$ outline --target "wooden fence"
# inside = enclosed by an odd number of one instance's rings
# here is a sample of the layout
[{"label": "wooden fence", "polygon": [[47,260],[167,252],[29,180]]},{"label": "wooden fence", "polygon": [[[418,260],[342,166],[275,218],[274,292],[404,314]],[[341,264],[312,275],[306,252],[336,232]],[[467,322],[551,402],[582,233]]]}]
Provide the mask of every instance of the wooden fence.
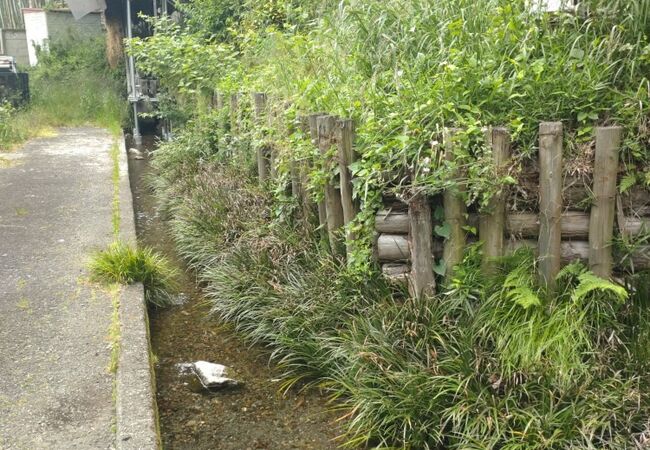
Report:
[{"label": "wooden fence", "polygon": [[[616,266],[627,265],[637,270],[650,268],[650,246],[640,245],[622,260],[615,260],[613,246],[615,228],[626,238],[650,232],[650,191],[636,189],[622,197],[617,191],[618,157],[622,139],[622,128],[614,126],[596,128],[595,139],[596,143],[592,185],[580,189],[566,184],[563,174],[563,126],[561,122],[547,122],[539,124],[539,152],[538,171],[539,207],[537,213],[516,213],[507,211],[508,189],[493,196],[482,213],[469,213],[461,190],[445,192],[442,196],[431,198],[421,193],[415,193],[407,204],[388,199],[376,218],[375,254],[384,274],[392,279],[408,282],[412,296],[431,295],[435,290],[434,266],[436,259],[444,261],[445,277],[453,276],[454,267],[461,262],[466,245],[477,238],[482,242],[482,268],[488,272],[495,270],[496,258],[523,246],[533,247],[537,251],[539,280],[553,290],[556,275],[564,264],[577,260],[585,261],[594,273],[603,278],[610,278]],[[315,113],[298,118],[299,126],[320,154],[327,168],[340,170],[325,183],[322,202],[315,205],[307,191],[307,174],[313,161],[291,161],[291,194],[297,198],[304,218],[312,217],[319,224],[323,240],[329,243],[332,253],[344,258],[355,236],[351,233],[344,235],[345,226],[351,223],[359,212],[359,205],[354,196],[350,166],[357,158],[354,148],[354,122],[324,113]],[[492,128],[485,133],[486,144],[490,146],[497,173],[510,165],[511,151],[510,136],[505,128]],[[274,150],[264,143],[257,150],[259,181],[263,184],[274,177]],[[254,107],[254,121],[257,126],[270,126],[270,117],[266,93],[256,93],[251,96]],[[448,238],[435,238],[432,208],[443,207]],[[238,95],[231,97],[230,107],[231,127],[235,133],[241,126]],[[446,129],[443,134],[444,157],[452,160],[455,129]],[[583,204],[590,200],[591,208],[575,208],[576,204]],[[478,229],[478,236],[468,236],[467,229]],[[217,107],[224,108],[224,101],[217,101]]]}]

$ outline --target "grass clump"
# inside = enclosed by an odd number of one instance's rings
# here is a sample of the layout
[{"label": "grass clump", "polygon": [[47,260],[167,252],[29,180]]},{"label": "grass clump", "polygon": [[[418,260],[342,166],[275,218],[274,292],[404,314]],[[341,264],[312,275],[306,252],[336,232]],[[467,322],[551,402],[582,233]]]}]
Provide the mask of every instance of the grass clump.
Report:
[{"label": "grass clump", "polygon": [[177,270],[165,257],[149,248],[137,248],[122,242],[116,241],[108,246],[108,248],[93,255],[90,265],[91,279],[98,282],[107,283],[132,284],[138,282],[144,283],[147,301],[151,304],[160,307],[168,306],[175,303],[174,293],[177,288]]},{"label": "grass clump", "polygon": [[622,319],[627,299],[626,290],[595,277],[576,264],[563,274],[563,294],[547,300],[536,285],[528,285],[529,293],[539,302],[519,303],[514,292],[527,284],[512,282],[513,269],[524,266],[533,278],[530,253],[516,255],[501,262],[501,272],[490,284],[479,276],[480,258],[473,256],[464,263],[465,274],[441,297],[423,300],[408,299],[376,276],[362,280],[345,273],[345,269],[327,258],[307,252],[290,261],[275,261],[266,254],[240,247],[230,253],[223,262],[203,272],[214,313],[231,323],[253,342],[271,346],[275,361],[285,370],[285,388],[305,378],[328,389],[348,426],[347,446],[368,445],[374,448],[525,449],[632,448],[646,431],[648,398],[641,388],[645,373],[636,371],[636,354],[630,353]]}]

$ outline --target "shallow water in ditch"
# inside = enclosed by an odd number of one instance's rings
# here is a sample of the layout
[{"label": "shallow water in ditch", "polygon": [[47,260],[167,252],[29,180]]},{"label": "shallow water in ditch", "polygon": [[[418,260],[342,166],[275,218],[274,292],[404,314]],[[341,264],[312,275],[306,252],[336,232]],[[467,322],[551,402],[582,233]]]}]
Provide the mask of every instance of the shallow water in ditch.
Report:
[{"label": "shallow water in ditch", "polygon": [[[233,332],[214,318],[210,318],[205,304],[191,274],[187,272],[175,250],[165,224],[157,213],[155,200],[144,180],[150,170],[147,159],[137,160],[130,155],[128,160],[136,214],[136,226],[139,243],[152,247],[172,259],[182,272],[181,289],[187,300],[183,305],[167,309],[150,311],[150,327],[153,352],[157,359],[155,366],[158,405],[163,445],[164,449],[216,449],[231,450],[264,449],[270,450],[297,449],[332,449],[337,447],[334,439],[340,432],[335,415],[328,411],[325,398],[315,393],[290,392],[284,396],[278,393],[278,373],[268,365],[268,352],[258,348],[250,348]],[[242,387],[209,394],[192,392],[179,377],[176,364],[201,360],[223,364],[233,369],[230,375],[243,383]],[[149,137],[139,149],[154,149],[154,141]]]}]

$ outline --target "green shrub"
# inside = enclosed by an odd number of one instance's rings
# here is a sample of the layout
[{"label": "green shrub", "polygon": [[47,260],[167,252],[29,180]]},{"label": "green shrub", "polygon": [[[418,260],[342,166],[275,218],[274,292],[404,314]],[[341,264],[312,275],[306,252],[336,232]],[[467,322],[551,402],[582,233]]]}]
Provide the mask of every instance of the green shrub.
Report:
[{"label": "green shrub", "polygon": [[148,248],[138,248],[118,241],[109,245],[107,249],[94,254],[90,263],[91,280],[105,283],[130,284],[140,282],[144,284],[147,302],[160,307],[172,305],[176,302],[174,294],[177,289],[177,270],[165,257]]}]

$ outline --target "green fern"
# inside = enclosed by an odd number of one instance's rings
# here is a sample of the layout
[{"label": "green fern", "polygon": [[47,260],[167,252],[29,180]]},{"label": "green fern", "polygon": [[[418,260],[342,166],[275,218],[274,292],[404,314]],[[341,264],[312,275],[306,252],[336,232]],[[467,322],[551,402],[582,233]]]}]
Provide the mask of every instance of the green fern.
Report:
[{"label": "green fern", "polygon": [[528,309],[532,307],[540,306],[541,302],[538,296],[534,293],[530,287],[526,286],[519,286],[509,290],[506,294],[507,298],[525,309]]},{"label": "green fern", "polygon": [[581,262],[577,261],[567,265],[560,270],[556,277],[557,281],[568,285],[571,281],[576,280],[582,274],[586,271],[585,267]]},{"label": "green fern", "polygon": [[520,259],[520,263],[515,266],[506,277],[503,283],[502,293],[504,297],[512,301],[525,309],[541,305],[542,303],[538,295],[534,290],[536,287],[536,280],[534,271],[529,268],[534,267],[534,256],[530,250],[526,249],[517,252],[513,256]]},{"label": "green fern", "polygon": [[604,298],[613,300],[619,303],[624,303],[628,298],[628,293],[624,287],[605,279],[598,277],[590,271],[580,262],[575,262],[564,267],[558,274],[556,278],[558,282],[566,287],[566,291],[570,293],[570,298],[574,303],[579,302],[588,298],[593,298],[595,293],[602,294],[599,298]]},{"label": "green fern", "polygon": [[601,294],[619,303],[624,303],[628,298],[628,293],[625,288],[612,282],[596,276],[592,272],[586,271],[578,276],[579,283],[577,287],[573,290],[571,298],[575,303],[585,299],[593,293]]},{"label": "green fern", "polygon": [[621,179],[621,181],[619,187],[619,189],[620,193],[624,193],[630,189],[632,187],[637,184],[638,178],[636,172],[631,172],[627,174]]}]

